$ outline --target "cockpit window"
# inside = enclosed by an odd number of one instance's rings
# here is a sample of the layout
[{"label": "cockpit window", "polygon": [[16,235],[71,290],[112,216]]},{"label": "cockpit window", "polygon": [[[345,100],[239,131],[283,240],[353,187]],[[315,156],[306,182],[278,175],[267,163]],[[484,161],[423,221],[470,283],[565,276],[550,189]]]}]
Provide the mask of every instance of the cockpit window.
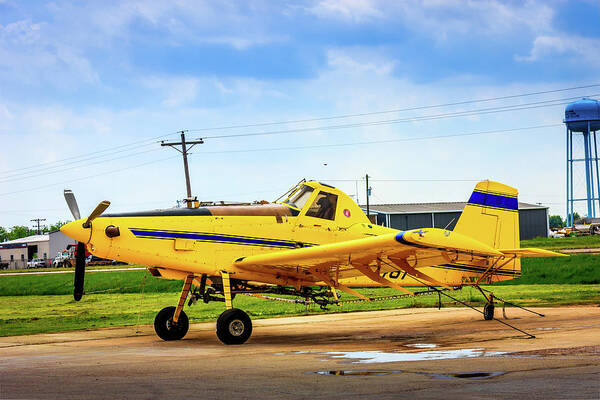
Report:
[{"label": "cockpit window", "polygon": [[308,216],[330,220],[334,220],[336,210],[338,195],[332,194],[325,192],[320,192],[313,203],[310,207],[306,214]]},{"label": "cockpit window", "polygon": [[303,186],[297,191],[290,196],[284,203],[292,206],[301,210],[305,204],[308,200],[314,190],[314,189],[310,187],[305,185]]}]

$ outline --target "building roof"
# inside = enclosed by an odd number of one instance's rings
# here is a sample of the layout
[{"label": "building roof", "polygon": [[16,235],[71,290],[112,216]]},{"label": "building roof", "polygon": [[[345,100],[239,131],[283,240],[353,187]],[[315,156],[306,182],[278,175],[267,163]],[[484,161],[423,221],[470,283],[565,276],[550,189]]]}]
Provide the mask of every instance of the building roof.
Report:
[{"label": "building roof", "polygon": [[33,235],[26,237],[13,240],[10,241],[0,242],[0,245],[11,244],[31,243],[35,243],[40,242],[49,241],[49,235],[47,234],[44,234],[40,235]]},{"label": "building roof", "polygon": [[[369,206],[370,212],[374,212],[386,214],[404,214],[427,213],[456,212],[462,212],[467,203],[465,202],[442,202],[438,203],[422,203],[400,204],[374,204]],[[519,202],[519,210],[530,209],[547,209],[547,206]],[[366,205],[361,205],[361,209],[366,209]]]}]

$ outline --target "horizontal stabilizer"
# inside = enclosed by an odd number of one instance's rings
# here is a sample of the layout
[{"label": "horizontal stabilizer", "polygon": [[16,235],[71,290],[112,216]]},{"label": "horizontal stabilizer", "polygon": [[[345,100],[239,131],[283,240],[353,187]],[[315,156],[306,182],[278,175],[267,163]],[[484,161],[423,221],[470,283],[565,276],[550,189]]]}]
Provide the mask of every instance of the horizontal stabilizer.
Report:
[{"label": "horizontal stabilizer", "polygon": [[516,249],[499,249],[499,251],[506,255],[515,255],[519,257],[554,257],[559,256],[564,257],[569,255],[542,249],[534,248],[518,248]]}]

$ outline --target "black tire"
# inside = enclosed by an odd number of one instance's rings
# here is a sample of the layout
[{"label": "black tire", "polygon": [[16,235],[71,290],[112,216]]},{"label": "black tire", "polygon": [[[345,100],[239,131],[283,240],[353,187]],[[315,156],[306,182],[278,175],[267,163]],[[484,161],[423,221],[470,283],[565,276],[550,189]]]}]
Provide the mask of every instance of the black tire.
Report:
[{"label": "black tire", "polygon": [[155,331],[160,338],[166,341],[179,340],[185,336],[189,328],[189,321],[187,316],[183,310],[181,312],[177,324],[173,324],[172,320],[176,307],[165,307],[156,315],[154,323]]},{"label": "black tire", "polygon": [[484,310],[484,320],[492,320],[494,317],[494,312],[495,308],[494,304],[489,304],[489,303],[485,305]]},{"label": "black tire", "polygon": [[216,328],[218,338],[225,344],[230,345],[243,344],[248,340],[252,332],[252,323],[250,317],[242,310],[233,308],[225,311],[218,317]]}]

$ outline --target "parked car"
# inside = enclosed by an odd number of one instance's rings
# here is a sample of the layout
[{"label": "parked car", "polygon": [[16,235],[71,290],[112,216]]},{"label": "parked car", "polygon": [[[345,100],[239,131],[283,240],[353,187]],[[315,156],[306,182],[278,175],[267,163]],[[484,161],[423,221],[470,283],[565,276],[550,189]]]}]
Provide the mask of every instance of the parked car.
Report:
[{"label": "parked car", "polygon": [[32,259],[27,262],[27,268],[43,268],[45,267],[45,263],[44,260],[36,258],[34,259]]}]

